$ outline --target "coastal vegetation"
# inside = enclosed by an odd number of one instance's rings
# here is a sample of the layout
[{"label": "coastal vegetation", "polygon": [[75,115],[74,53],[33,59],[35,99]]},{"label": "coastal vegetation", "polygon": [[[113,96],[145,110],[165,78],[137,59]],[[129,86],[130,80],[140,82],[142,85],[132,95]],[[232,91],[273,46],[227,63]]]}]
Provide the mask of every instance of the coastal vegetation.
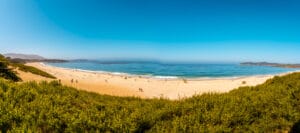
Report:
[{"label": "coastal vegetation", "polygon": [[15,71],[14,71],[10,68],[8,68],[9,62],[9,61],[4,58],[5,57],[0,54],[0,77],[4,78],[8,80],[17,81],[21,81],[21,78],[18,77]]},{"label": "coastal vegetation", "polygon": [[32,74],[38,75],[49,78],[54,79],[56,79],[56,77],[46,72],[34,67],[25,65],[21,63],[11,63],[11,67],[12,66],[16,68],[21,71],[33,73]]},{"label": "coastal vegetation", "polygon": [[300,123],[300,73],[294,73],[281,77],[276,77],[267,81],[264,84],[253,87],[241,87],[228,93],[216,94],[210,93],[196,96],[189,98],[173,101],[165,99],[144,99],[133,97],[120,97],[103,95],[82,91],[69,87],[61,85],[58,81],[46,82],[32,82],[18,83],[0,78],[0,128],[2,132],[12,131],[13,132],[25,131],[32,132],[133,132],[286,132],[284,131],[298,132]]},{"label": "coastal vegetation", "polygon": [[[11,70],[13,68],[16,69],[21,70],[19,71],[29,72],[33,74],[38,75],[49,78],[53,79],[57,79],[54,76],[46,72],[34,67],[25,65],[23,61],[21,62],[16,62],[16,61],[9,58],[8,59],[4,57],[4,56],[0,54],[0,70],[1,70],[0,74],[4,75],[1,77],[7,77],[7,79],[10,79],[14,81],[18,81],[22,80],[15,74],[17,73]],[[12,67],[12,68],[8,68],[8,67]]]},{"label": "coastal vegetation", "polygon": [[173,101],[166,99],[143,99],[135,97],[120,97],[104,95],[78,90],[72,87],[64,86],[58,81],[46,82],[29,82],[19,83],[15,82],[21,80],[9,66],[13,66],[31,72],[36,70],[19,63],[12,63],[0,55],[0,126],[1,132],[20,132],[24,131],[31,132],[284,132],[288,131],[293,132],[300,132],[300,73],[295,73],[280,77],[276,77],[265,82],[264,84],[253,87],[241,87],[230,92],[221,94],[213,93],[198,95],[188,98]]}]

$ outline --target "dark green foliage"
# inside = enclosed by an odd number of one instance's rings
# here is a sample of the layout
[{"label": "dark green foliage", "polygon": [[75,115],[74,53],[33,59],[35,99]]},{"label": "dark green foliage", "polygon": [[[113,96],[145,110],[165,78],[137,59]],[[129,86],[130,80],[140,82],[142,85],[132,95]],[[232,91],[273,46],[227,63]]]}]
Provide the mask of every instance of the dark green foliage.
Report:
[{"label": "dark green foliage", "polygon": [[2,55],[0,53],[0,77],[14,81],[21,81],[21,79],[17,76],[15,72],[8,68],[8,66],[10,66],[16,68],[17,68],[22,71],[27,72],[49,78],[55,79],[57,78],[48,73],[36,68],[31,66],[27,66],[21,63],[14,63],[10,58],[6,58]]},{"label": "dark green foliage", "polygon": [[253,87],[242,87],[225,94],[206,94],[176,101],[172,101],[164,99],[143,99],[131,97],[118,97],[95,94],[77,90],[69,87],[63,86],[58,82],[43,82],[15,83],[6,81],[0,79],[0,128],[4,132],[8,130],[12,131],[47,132],[148,132],[250,132],[270,132],[299,131],[300,111],[300,73],[295,73],[282,77],[276,77],[259,86]]},{"label": "dark green foliage", "polygon": [[8,68],[8,66],[9,62],[5,59],[5,57],[0,54],[0,77],[4,78],[8,80],[17,81],[21,81],[21,79],[17,76],[15,72]]},{"label": "dark green foliage", "polygon": [[38,75],[49,78],[55,79],[57,78],[52,75],[46,72],[34,67],[25,65],[21,63],[11,63],[12,66],[17,68],[22,71],[26,72],[30,72],[30,73]]},{"label": "dark green foliage", "polygon": [[299,121],[295,124],[294,125],[291,129],[290,133],[299,133],[300,131],[300,121]]}]

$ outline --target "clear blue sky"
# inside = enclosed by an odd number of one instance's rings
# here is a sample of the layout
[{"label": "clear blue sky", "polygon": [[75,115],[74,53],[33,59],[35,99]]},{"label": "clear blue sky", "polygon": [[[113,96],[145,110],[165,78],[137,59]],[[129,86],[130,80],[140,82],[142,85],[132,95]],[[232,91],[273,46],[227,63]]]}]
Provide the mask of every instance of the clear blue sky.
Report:
[{"label": "clear blue sky", "polygon": [[153,59],[171,61],[248,61],[263,61],[293,63],[300,63],[300,0],[0,0],[0,53],[9,53],[7,52],[37,54],[51,58],[65,58],[69,59],[76,58],[105,59]]}]

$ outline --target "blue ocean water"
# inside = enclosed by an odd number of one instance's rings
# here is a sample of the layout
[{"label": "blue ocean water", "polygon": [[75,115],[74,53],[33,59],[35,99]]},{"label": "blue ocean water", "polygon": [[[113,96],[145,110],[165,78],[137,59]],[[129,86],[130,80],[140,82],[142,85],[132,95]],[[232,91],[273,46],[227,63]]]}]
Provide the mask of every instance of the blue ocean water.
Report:
[{"label": "blue ocean water", "polygon": [[298,70],[291,68],[284,68],[264,66],[253,66],[241,65],[238,63],[189,63],[185,64],[177,63],[171,63],[149,62],[144,62],[122,61],[89,61],[86,60],[82,61],[73,61],[61,63],[47,63],[47,65],[66,68],[86,70],[93,71],[102,71],[116,73],[123,73],[137,75],[152,76],[160,78],[174,78],[178,77],[191,78],[203,78],[203,77],[207,78],[228,77],[239,77],[244,76],[259,75],[276,74]]}]

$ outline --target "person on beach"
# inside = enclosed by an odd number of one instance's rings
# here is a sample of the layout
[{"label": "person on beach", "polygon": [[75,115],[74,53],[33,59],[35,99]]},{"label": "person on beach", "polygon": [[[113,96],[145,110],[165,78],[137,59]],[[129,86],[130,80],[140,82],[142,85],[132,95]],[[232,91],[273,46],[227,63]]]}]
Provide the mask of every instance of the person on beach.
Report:
[{"label": "person on beach", "polygon": [[143,92],[143,89],[141,88],[138,89],[140,90],[138,91]]}]

